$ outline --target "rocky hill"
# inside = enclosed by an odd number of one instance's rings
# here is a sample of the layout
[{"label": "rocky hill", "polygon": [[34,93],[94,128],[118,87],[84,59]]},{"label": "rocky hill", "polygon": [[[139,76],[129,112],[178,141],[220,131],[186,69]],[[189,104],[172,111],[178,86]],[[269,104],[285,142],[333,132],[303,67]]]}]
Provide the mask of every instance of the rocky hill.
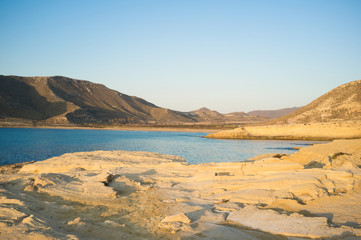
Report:
[{"label": "rocky hill", "polygon": [[191,112],[195,118],[199,121],[203,122],[204,121],[224,121],[225,119],[224,115],[216,111],[208,109],[209,108],[204,107],[197,110],[191,111]]},{"label": "rocky hill", "polygon": [[100,84],[58,76],[52,77],[29,77],[7,76],[0,76],[0,118],[13,118],[40,121],[45,121],[49,123],[74,123],[78,124],[91,123],[100,124],[123,123],[143,123],[156,122],[160,123],[177,122],[196,122],[192,115],[163,108],[157,106],[140,98],[126,95],[108,88]]},{"label": "rocky hill", "polygon": [[267,118],[272,119],[279,118],[295,111],[301,108],[299,107],[294,107],[292,108],[287,108],[275,110],[258,110],[247,112],[247,115],[252,116],[264,117]]},{"label": "rocky hill", "polygon": [[218,112],[214,110],[211,110],[205,107],[204,107],[197,110],[192,111],[191,113],[196,120],[200,122],[225,123],[235,123],[256,122],[261,122],[267,120],[268,120],[268,118],[257,116],[250,116],[247,114],[243,112],[234,112],[226,114],[223,114]]},{"label": "rocky hill", "polygon": [[340,86],[323,95],[312,102],[296,111],[282,117],[273,121],[273,123],[281,124],[284,123],[303,123],[326,122],[351,121],[361,120],[361,80],[357,80]]},{"label": "rocky hill", "polygon": [[323,95],[304,107],[294,112],[277,119],[272,120],[257,126],[244,126],[231,130],[218,132],[207,136],[209,138],[238,139],[271,139],[304,140],[331,140],[336,139],[361,138],[361,80],[357,80],[340,86]]}]

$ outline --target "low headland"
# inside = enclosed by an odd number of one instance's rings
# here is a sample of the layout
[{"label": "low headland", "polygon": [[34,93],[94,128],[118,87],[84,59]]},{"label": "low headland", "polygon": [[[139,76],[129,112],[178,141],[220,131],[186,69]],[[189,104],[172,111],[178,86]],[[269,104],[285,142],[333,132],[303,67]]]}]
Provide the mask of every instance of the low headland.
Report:
[{"label": "low headland", "polygon": [[360,239],[361,235],[361,138],[351,140],[336,140],[332,142],[303,148],[295,154],[266,154],[250,159],[246,162],[214,163],[190,165],[181,157],[145,152],[103,151],[71,153],[39,162],[1,167],[0,182],[0,239],[7,239],[262,239],[307,239],[311,238],[334,239]]},{"label": "low headland", "polygon": [[322,141],[323,140],[327,141],[337,139],[352,139],[361,138],[361,121],[348,121],[344,122],[333,122],[298,124],[288,124],[270,125],[248,126],[239,127],[231,130],[220,131],[206,136],[207,138],[230,139],[246,139],[269,140],[318,140]]},{"label": "low headland", "polygon": [[321,140],[350,139],[361,138],[361,80],[357,80],[342,85],[326,93],[305,106],[279,118],[274,119],[257,126],[241,126],[232,130],[222,131],[206,136],[210,138],[237,139],[271,139],[310,140]]}]

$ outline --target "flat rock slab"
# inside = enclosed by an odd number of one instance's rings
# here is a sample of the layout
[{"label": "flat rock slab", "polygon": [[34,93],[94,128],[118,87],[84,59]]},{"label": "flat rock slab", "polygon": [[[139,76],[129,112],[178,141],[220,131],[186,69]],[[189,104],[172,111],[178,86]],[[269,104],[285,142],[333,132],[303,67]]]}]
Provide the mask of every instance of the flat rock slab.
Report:
[{"label": "flat rock slab", "polygon": [[[361,140],[343,140],[331,143],[304,148],[298,154],[273,156],[265,155],[248,162],[214,163],[191,165],[180,157],[144,152],[100,151],[66,154],[62,156],[22,166],[15,171],[11,167],[0,175],[0,239],[273,239],[332,238],[359,239],[361,235],[361,214],[360,210],[361,194],[361,170],[358,165],[360,153]],[[308,160],[323,163],[310,165]],[[335,154],[346,150],[348,154]],[[334,161],[326,164],[329,158]],[[307,155],[313,158],[307,160]]]},{"label": "flat rock slab", "polygon": [[[306,217],[297,213],[293,213],[289,215],[279,213],[273,210],[261,210],[254,206],[247,206],[238,211],[234,211],[230,213],[227,219],[228,221],[232,221],[248,227],[275,234],[298,237],[313,238],[325,238],[347,236],[349,232],[353,231],[350,227],[330,227],[325,217]],[[361,231],[355,230],[361,235]]]}]

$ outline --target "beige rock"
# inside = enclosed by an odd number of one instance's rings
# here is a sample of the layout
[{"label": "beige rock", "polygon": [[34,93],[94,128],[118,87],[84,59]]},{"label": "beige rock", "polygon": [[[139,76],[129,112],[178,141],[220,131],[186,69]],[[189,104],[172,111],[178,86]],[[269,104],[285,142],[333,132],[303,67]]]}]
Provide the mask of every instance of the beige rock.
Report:
[{"label": "beige rock", "polygon": [[[238,211],[231,212],[226,220],[234,222],[263,231],[275,234],[279,234],[288,236],[314,238],[329,237],[339,237],[347,235],[350,231],[350,227],[330,227],[327,222],[327,218],[323,217],[306,217],[296,213],[293,213],[289,215],[285,214],[281,214],[272,210],[261,210],[254,206],[246,206],[246,207]],[[361,233],[360,229],[356,229],[357,234]]]},{"label": "beige rock", "polygon": [[188,224],[192,221],[183,213],[175,215],[165,217],[161,222],[163,223],[170,222],[179,222],[187,224]]},{"label": "beige rock", "polygon": [[[303,148],[298,153],[288,156],[265,155],[246,162],[216,163],[189,165],[182,158],[146,152],[102,151],[69,154],[39,162],[24,165],[19,172],[5,172],[0,175],[0,238],[10,239],[199,239],[283,239],[281,235],[291,239],[295,237],[343,237],[347,235],[348,239],[360,238],[361,215],[360,210],[361,197],[360,140],[342,140]],[[318,162],[309,164],[312,160]]]}]

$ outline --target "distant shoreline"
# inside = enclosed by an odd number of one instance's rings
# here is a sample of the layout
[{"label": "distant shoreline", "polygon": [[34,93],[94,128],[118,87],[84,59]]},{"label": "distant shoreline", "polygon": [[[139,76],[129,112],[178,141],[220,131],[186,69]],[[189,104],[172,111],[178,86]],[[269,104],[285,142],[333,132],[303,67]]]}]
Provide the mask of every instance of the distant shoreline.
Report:
[{"label": "distant shoreline", "polygon": [[330,122],[306,124],[292,124],[270,125],[246,125],[236,128],[232,128],[228,125],[152,125],[147,126],[143,125],[105,126],[99,125],[82,126],[78,125],[35,125],[19,122],[14,122],[0,123],[0,128],[22,128],[45,129],[73,129],[96,130],[130,131],[138,131],[169,132],[191,132],[206,133],[210,134],[204,138],[251,140],[290,140],[313,141],[331,141],[337,139],[356,139],[361,138],[361,121],[349,121],[347,122]]},{"label": "distant shoreline", "polygon": [[42,129],[67,129],[82,130],[80,129],[89,130],[106,130],[127,131],[150,131],[169,132],[192,132],[213,133],[221,131],[223,130],[221,129],[197,129],[189,128],[161,127],[90,127],[70,126],[0,126],[0,128],[21,128]]}]

